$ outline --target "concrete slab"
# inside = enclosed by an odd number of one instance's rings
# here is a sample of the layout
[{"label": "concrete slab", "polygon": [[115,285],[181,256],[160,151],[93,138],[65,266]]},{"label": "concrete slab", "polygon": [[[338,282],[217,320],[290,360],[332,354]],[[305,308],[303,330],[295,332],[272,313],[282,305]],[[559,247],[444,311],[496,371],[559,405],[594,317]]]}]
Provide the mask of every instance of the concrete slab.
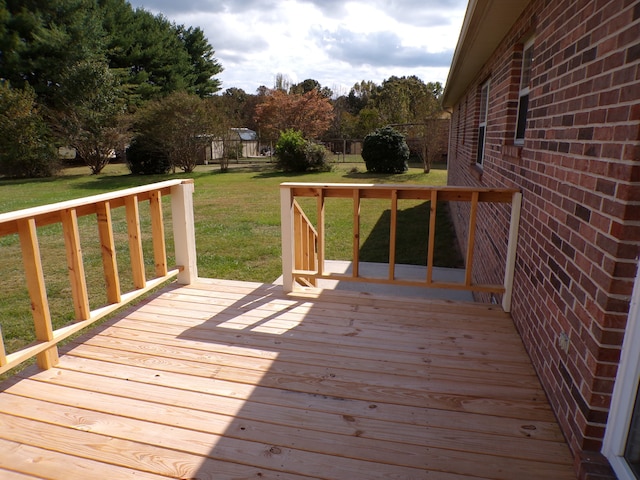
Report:
[{"label": "concrete slab", "polygon": [[[472,293],[468,291],[406,286],[390,285],[371,283],[328,280],[321,280],[317,283],[319,288],[349,291],[364,292],[374,294],[449,300],[463,302],[474,302]],[[464,269],[433,267],[433,281],[464,283]],[[411,265],[396,265],[396,278],[406,280],[422,280],[426,278],[426,267]],[[359,268],[362,276],[386,278],[388,274],[388,264],[380,263],[360,262]],[[352,262],[346,261],[326,260],[325,265],[325,270],[332,273],[350,273],[352,269]],[[282,276],[273,283],[282,285]]]}]

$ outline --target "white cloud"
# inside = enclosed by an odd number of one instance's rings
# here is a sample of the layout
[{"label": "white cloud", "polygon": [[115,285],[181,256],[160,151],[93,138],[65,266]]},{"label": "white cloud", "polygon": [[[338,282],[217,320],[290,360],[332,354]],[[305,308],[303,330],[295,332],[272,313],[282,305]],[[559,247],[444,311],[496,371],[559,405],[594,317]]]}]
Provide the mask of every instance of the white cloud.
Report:
[{"label": "white cloud", "polygon": [[426,81],[439,81],[444,84],[464,15],[467,0],[371,0],[367,2],[335,0],[224,0],[129,0],[134,7],[142,7],[154,13],[161,13],[176,23],[201,27],[215,51],[215,56],[225,69],[219,77],[224,88],[239,87],[252,94],[261,85],[272,87],[276,74],[283,73],[296,83],[311,77],[329,88],[347,91],[356,81],[369,80],[379,83],[393,75],[415,75]]}]

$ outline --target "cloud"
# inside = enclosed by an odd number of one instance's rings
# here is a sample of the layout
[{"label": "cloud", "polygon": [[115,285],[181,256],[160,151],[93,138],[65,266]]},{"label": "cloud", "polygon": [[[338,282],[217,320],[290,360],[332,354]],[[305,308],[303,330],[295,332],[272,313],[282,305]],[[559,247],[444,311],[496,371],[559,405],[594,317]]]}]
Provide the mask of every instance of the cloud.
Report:
[{"label": "cloud", "polygon": [[418,67],[449,67],[454,50],[449,50],[433,53],[428,52],[424,46],[405,46],[400,36],[393,32],[387,31],[362,34],[350,31],[342,27],[333,32],[319,29],[315,29],[312,34],[317,45],[321,46],[331,58],[341,60],[354,67],[363,66]]},{"label": "cloud", "polygon": [[400,76],[416,75],[424,80],[445,82],[453,52],[464,15],[466,0],[296,0],[152,0],[129,0],[134,7],[142,7],[155,14],[160,13],[178,24],[201,27],[215,51],[215,57],[225,69],[218,77],[224,88],[237,87],[252,93],[261,85],[271,87],[277,73],[287,74],[295,83],[311,78],[330,88],[347,88],[364,79],[379,83],[393,75]]},{"label": "cloud", "polygon": [[[315,6],[326,16],[339,21],[342,19],[349,6],[355,6],[354,10],[360,9],[363,4],[373,9],[385,12],[388,16],[396,21],[422,27],[448,25],[457,20],[451,16],[451,12],[464,11],[468,0],[371,0],[367,2],[336,0],[302,0]],[[361,20],[366,23],[366,17]]]},{"label": "cloud", "polygon": [[267,12],[282,2],[275,0],[182,0],[178,2],[174,0],[134,0],[129,2],[136,7],[141,7],[154,12],[161,12],[166,16],[170,17],[178,15],[185,15],[197,13],[221,13],[240,14],[251,11],[260,11]]}]

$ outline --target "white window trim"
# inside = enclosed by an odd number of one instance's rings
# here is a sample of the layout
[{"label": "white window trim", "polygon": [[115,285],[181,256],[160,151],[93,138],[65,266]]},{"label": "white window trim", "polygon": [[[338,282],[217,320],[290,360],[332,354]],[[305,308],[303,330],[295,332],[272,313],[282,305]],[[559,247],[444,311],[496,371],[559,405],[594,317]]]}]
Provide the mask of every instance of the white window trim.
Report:
[{"label": "white window trim", "polygon": [[[521,97],[525,96],[530,94],[530,88],[529,83],[523,87],[521,84],[524,72],[524,54],[526,50],[533,47],[534,42],[535,38],[533,36],[524,43],[522,51],[522,64],[520,69],[518,97],[516,117],[516,122],[514,136],[514,144],[519,146],[524,145],[524,138],[517,138],[518,130],[518,123],[520,115],[520,101]],[[532,64],[533,62],[533,56],[532,58]],[[525,131],[526,133],[526,126]]]},{"label": "white window trim", "polygon": [[640,268],[638,268],[622,347],[621,358],[615,383],[605,435],[603,442],[602,452],[609,461],[619,480],[637,480],[624,458],[626,442],[637,393],[640,374]]},{"label": "white window trim", "polygon": [[[484,127],[482,134],[483,135],[482,144],[482,151],[478,150],[476,157],[476,164],[481,168],[484,164],[484,154],[486,147],[486,137],[490,104],[489,99],[491,90],[490,79],[489,79],[483,83],[480,88],[480,101],[479,112],[478,135],[479,137],[481,128]],[[484,119],[480,118],[483,108],[482,103],[482,91],[486,88],[487,91],[485,110],[485,114]],[[478,137],[476,144],[479,148],[480,138]]]}]

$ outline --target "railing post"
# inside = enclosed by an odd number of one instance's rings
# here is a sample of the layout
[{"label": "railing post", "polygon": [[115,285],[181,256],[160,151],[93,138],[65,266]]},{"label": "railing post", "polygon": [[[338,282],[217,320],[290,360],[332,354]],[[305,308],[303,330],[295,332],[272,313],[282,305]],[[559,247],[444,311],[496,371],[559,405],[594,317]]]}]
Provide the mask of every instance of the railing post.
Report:
[{"label": "railing post", "polygon": [[512,203],[506,261],[505,269],[504,286],[505,290],[503,296],[502,305],[504,312],[510,312],[515,271],[515,266],[520,215],[521,211],[522,196],[522,192],[514,192],[512,199]]},{"label": "railing post", "polygon": [[195,282],[198,277],[193,204],[194,181],[189,179],[171,188],[171,196],[172,218],[176,264],[182,267],[177,278],[178,283],[183,284],[190,284]]},{"label": "railing post", "polygon": [[293,222],[294,212],[294,207],[292,190],[285,186],[281,186],[280,191],[281,221],[282,262],[283,284],[283,290],[287,293],[293,291],[293,279],[294,257],[295,254],[293,242],[294,234],[294,226]]}]

